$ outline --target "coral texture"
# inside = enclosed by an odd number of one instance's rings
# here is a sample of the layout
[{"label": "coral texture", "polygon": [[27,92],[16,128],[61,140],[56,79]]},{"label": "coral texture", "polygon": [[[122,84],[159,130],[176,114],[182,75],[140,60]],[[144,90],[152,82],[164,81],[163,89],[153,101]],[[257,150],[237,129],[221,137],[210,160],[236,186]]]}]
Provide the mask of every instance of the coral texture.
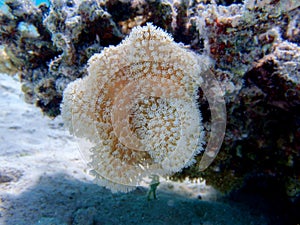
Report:
[{"label": "coral texture", "polygon": [[0,48],[0,64],[1,72],[4,73],[12,75],[16,74],[18,71],[18,70],[15,66],[13,60],[12,61],[10,57],[8,52],[7,54],[5,47],[1,45]]},{"label": "coral texture", "polygon": [[[211,57],[215,62],[211,67],[223,90],[228,115],[226,135],[221,150],[212,166],[204,171],[198,170],[202,155],[196,156],[196,163],[173,176],[174,179],[192,179],[205,178],[207,182],[223,192],[231,191],[244,185],[246,180],[265,177],[275,181],[284,190],[291,200],[300,199],[300,170],[299,163],[300,153],[299,110],[300,104],[299,83],[300,5],[299,0],[283,0],[279,1],[265,0],[258,1],[254,0],[180,1],[125,1],[121,0],[91,1],[53,0],[50,7],[43,5],[37,7],[32,5],[31,1],[7,0],[8,13],[0,13],[0,34],[1,50],[0,71],[12,73],[19,71],[26,102],[36,103],[48,116],[56,116],[60,114],[60,106],[63,91],[69,82],[87,75],[87,60],[95,53],[110,45],[116,45],[136,26],[151,22],[171,34],[176,42],[181,42],[192,51]],[[209,122],[211,118],[210,106],[200,90],[198,102],[203,116],[202,122],[205,129],[210,130]],[[32,28],[39,33],[28,34],[28,28]],[[271,185],[267,190],[273,191]]]},{"label": "coral texture", "polygon": [[[215,61],[214,73],[221,82],[225,95],[228,119],[225,139],[221,150],[212,166],[200,173],[196,164],[173,177],[177,179],[203,177],[210,184],[225,192],[237,189],[254,179],[264,177],[275,182],[285,190],[287,195],[294,201],[300,196],[300,172],[299,167],[300,145],[299,140],[300,74],[299,70],[300,60],[299,42],[297,36],[298,28],[295,24],[300,12],[299,8],[300,2],[287,0],[277,2],[261,1],[257,5],[254,1],[248,0],[245,4],[224,6],[198,4],[193,10],[191,21],[195,21],[200,37],[204,37],[204,48]],[[269,183],[266,189],[272,190],[272,182]],[[203,112],[203,120],[205,125],[206,116]]]},{"label": "coral texture", "polygon": [[128,37],[119,46],[105,48],[102,53],[94,55],[89,61],[88,71],[89,75],[82,79],[77,80],[68,85],[64,93],[62,108],[62,115],[71,132],[77,136],[86,138],[93,144],[90,165],[98,183],[103,185],[114,191],[128,191],[141,182],[142,178],[154,174],[163,175],[170,175],[195,162],[193,158],[202,148],[203,133],[200,121],[201,115],[196,101],[197,97],[197,89],[202,82],[200,75],[204,68],[198,62],[202,59],[203,66],[207,64],[205,57],[201,58],[177,45],[168,34],[148,23],[147,27],[135,27]]}]

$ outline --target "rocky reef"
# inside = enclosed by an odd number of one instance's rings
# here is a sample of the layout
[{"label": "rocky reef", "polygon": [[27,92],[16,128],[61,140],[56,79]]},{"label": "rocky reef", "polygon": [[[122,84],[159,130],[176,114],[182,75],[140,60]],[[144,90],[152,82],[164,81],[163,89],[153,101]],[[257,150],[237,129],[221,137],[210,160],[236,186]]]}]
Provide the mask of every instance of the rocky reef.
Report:
[{"label": "rocky reef", "polygon": [[197,169],[190,168],[177,176],[182,177],[204,177],[208,183],[213,185],[224,191],[229,191],[242,185],[246,179],[258,176],[269,176],[277,180],[278,184],[284,184],[287,194],[294,197],[299,195],[300,182],[299,157],[300,151],[299,134],[300,72],[299,29],[295,24],[295,20],[299,19],[299,3],[288,1],[283,1],[276,3],[268,1],[262,1],[257,5],[251,1],[247,1],[242,5],[231,5],[227,7],[212,5],[205,6],[197,4],[196,16],[192,17],[199,31],[199,36],[204,38],[204,48],[215,61],[214,72],[224,89],[227,109],[227,128],[225,140],[222,149],[212,167],[198,174]]},{"label": "rocky reef", "polygon": [[[300,3],[296,0],[285,0],[277,1],[267,0],[257,1],[253,0],[239,1],[171,1],[149,0],[134,1],[110,0],[106,1],[94,0],[83,1],[61,0],[53,0],[49,6],[44,5],[34,6],[30,0],[6,0],[7,10],[0,13],[0,56],[0,72],[19,75],[26,101],[38,105],[47,116],[54,117],[60,114],[60,106],[63,91],[70,82],[86,76],[87,60],[95,53],[99,53],[103,48],[120,43],[133,27],[151,22],[171,34],[176,42],[180,42],[193,51],[210,57],[214,62],[211,68],[223,89],[227,110],[227,130],[222,148],[213,165],[203,172],[199,172],[196,164],[173,176],[171,179],[202,178],[221,191],[228,192],[241,187],[251,180],[261,177],[269,178],[284,189],[287,196],[293,201],[299,201],[300,191],[300,74]],[[204,97],[199,99],[204,121],[208,130],[210,117],[209,107]]]}]

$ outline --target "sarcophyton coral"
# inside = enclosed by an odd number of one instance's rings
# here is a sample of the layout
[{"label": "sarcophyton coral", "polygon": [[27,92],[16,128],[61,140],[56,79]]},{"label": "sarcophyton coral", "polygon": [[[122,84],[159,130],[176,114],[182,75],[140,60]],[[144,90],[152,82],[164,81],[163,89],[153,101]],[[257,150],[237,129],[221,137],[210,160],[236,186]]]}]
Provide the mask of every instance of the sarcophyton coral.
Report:
[{"label": "sarcophyton coral", "polygon": [[[206,81],[199,75],[206,70],[205,65],[209,63],[208,59],[197,55],[183,48],[172,40],[168,34],[148,23],[147,26],[134,28],[129,36],[119,46],[106,48],[99,54],[95,54],[89,61],[88,76],[77,80],[68,85],[64,93],[62,108],[62,114],[66,125],[75,136],[88,139],[91,144],[90,154],[86,151],[87,145],[82,145],[83,151],[90,159],[90,165],[98,183],[107,187],[114,191],[130,191],[141,182],[144,177],[152,175],[170,175],[194,163],[194,156],[202,150],[203,140],[203,128],[201,124],[201,116],[197,102],[198,90],[199,86],[205,86]],[[203,168],[207,167],[218,151],[218,147],[207,150],[206,155],[209,160],[204,157]],[[220,130],[224,131],[225,126]]]},{"label": "sarcophyton coral", "polygon": [[[269,177],[275,180],[291,199],[296,199],[299,203],[300,195],[299,139],[300,103],[299,86],[300,0],[283,0],[279,1],[265,0],[257,0],[175,1],[160,0],[154,1],[92,0],[83,1],[61,0],[52,0],[49,8],[45,5],[34,6],[31,0],[5,0],[9,12],[0,14],[0,41],[4,60],[0,61],[0,70],[13,73],[19,71],[23,90],[27,102],[35,103],[47,115],[53,117],[59,115],[63,89],[71,82],[86,75],[87,61],[94,53],[98,53],[105,47],[118,44],[135,26],[143,26],[149,21],[173,35],[175,41],[184,43],[187,49],[211,57],[214,61],[212,69],[224,92],[228,114],[226,135],[220,152],[210,167],[204,171],[203,165],[208,165],[215,154],[214,146],[207,148],[213,150],[196,157],[196,163],[172,176],[173,179],[205,179],[207,183],[222,191],[231,191],[249,183],[244,181],[250,179],[260,186],[262,182],[255,177]],[[199,104],[202,114],[204,128],[209,131],[208,121],[213,117],[213,104],[206,102],[207,92],[214,90],[208,85],[203,99],[201,90]],[[20,29],[24,23],[36,27],[39,37],[29,36]],[[266,188],[268,193],[273,192],[278,200],[278,193],[274,190],[274,186],[271,182]],[[215,143],[217,135],[210,135],[208,143]],[[290,221],[281,224],[297,224]],[[208,114],[211,109],[211,118]],[[203,85],[202,90],[207,86]]]}]

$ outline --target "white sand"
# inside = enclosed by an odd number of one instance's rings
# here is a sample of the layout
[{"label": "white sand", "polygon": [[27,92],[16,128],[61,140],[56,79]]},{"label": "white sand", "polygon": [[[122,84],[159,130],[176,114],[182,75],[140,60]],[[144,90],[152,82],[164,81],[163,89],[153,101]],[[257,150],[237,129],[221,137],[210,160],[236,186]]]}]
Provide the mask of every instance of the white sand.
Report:
[{"label": "white sand", "polygon": [[[157,191],[158,200],[146,201],[147,187],[140,187],[136,191],[126,194],[113,194],[109,191],[92,183],[92,177],[86,174],[88,170],[79,152],[76,141],[64,128],[60,117],[53,120],[43,116],[37,107],[24,103],[20,89],[20,85],[17,80],[0,73],[0,225],[31,225],[40,224],[45,225],[76,224],[80,225],[97,224],[151,224],[155,225],[164,224],[219,225],[217,224],[232,225],[237,224],[246,225],[255,224],[259,225],[267,224],[267,219],[260,213],[244,205],[231,202],[224,202],[214,190],[203,183],[199,184],[167,182],[162,182]],[[198,196],[202,197],[201,201]]]}]

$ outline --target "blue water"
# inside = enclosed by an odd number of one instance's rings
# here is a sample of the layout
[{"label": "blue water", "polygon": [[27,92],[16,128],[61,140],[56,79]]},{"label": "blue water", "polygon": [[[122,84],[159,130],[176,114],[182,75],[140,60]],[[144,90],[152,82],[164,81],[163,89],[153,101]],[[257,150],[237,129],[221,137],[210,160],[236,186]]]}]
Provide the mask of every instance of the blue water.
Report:
[{"label": "blue water", "polygon": [[[48,0],[31,0],[37,5],[38,5],[42,3],[46,3],[48,6],[50,3],[50,1]],[[5,0],[0,0],[0,6],[1,8],[4,4]]]},{"label": "blue water", "polygon": [[48,0],[36,0],[34,1],[36,5],[38,5],[42,3],[46,3],[48,6],[50,4]]}]

